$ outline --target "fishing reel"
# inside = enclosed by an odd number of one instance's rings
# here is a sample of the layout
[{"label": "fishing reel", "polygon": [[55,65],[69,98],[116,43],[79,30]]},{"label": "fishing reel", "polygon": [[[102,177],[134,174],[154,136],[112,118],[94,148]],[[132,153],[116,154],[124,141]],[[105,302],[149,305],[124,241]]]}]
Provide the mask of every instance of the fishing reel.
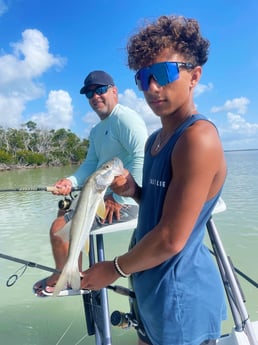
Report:
[{"label": "fishing reel", "polygon": [[110,320],[112,325],[115,326],[119,327],[123,329],[133,327],[137,328],[138,324],[138,321],[134,318],[132,313],[124,313],[117,310],[111,314]]},{"label": "fishing reel", "polygon": [[75,195],[74,196],[71,192],[69,196],[70,197],[64,197],[64,199],[60,200],[59,200],[58,204],[58,208],[63,211],[65,211],[69,210],[73,202],[77,196],[77,194]]},{"label": "fishing reel", "polygon": [[136,305],[135,295],[134,291],[128,288],[121,286],[117,285],[113,286],[110,285],[106,287],[115,292],[125,296],[129,297],[130,312],[126,313],[116,310],[111,314],[110,319],[111,324],[114,326],[121,327],[119,328],[126,329],[132,327],[134,327],[137,331],[139,333],[143,336],[146,336],[145,331],[142,325],[141,321],[139,321],[138,309]]},{"label": "fishing reel", "polygon": [[65,197],[64,199],[60,200],[59,199],[58,206],[60,210],[68,210],[70,207],[73,200],[74,199],[72,199],[69,197]]},{"label": "fishing reel", "polygon": [[134,327],[134,329],[144,337],[146,336],[146,334],[144,329],[142,326],[141,322],[138,321],[133,311],[128,313],[124,313],[117,310],[113,312],[110,317],[110,321],[113,326],[115,326],[119,327],[123,329],[127,329],[133,327]]},{"label": "fishing reel", "polygon": [[129,297],[129,302],[131,311],[128,313],[121,312],[117,310],[113,312],[112,313],[110,317],[110,321],[113,326],[115,326],[119,327],[123,329],[133,327],[137,329],[139,325],[138,321],[136,319],[135,314],[133,310],[133,301],[135,298],[135,293],[130,289],[122,286],[116,285],[110,285],[106,288],[108,288],[119,294]]}]

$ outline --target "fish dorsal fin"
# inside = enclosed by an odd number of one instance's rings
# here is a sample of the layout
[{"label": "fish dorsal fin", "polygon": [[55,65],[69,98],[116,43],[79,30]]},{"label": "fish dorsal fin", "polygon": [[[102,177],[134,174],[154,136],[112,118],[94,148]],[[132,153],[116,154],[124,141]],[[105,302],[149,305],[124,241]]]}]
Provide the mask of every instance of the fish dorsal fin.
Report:
[{"label": "fish dorsal fin", "polygon": [[106,213],[106,209],[104,199],[101,199],[101,200],[98,206],[96,213],[100,218],[105,219]]}]

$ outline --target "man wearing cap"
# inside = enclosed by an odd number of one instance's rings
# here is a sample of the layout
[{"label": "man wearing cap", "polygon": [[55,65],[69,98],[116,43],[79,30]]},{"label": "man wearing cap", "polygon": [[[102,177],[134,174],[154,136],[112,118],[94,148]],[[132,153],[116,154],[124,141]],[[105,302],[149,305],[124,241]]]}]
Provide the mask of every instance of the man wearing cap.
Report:
[{"label": "man wearing cap", "polygon": [[[100,122],[95,125],[91,130],[89,137],[89,147],[86,158],[79,168],[71,176],[58,180],[55,185],[56,189],[53,193],[57,195],[68,195],[73,187],[83,186],[88,177],[99,167],[107,161],[115,157],[119,157],[122,161],[125,168],[129,170],[134,177],[137,183],[141,185],[142,177],[142,171],[145,142],[147,138],[147,131],[143,120],[135,111],[118,103],[118,90],[112,77],[104,71],[97,70],[88,74],[84,81],[84,86],[80,89],[80,94],[84,94],[88,100],[90,105],[100,118]],[[106,218],[104,222],[96,220],[93,225],[93,228],[110,225],[115,222],[129,221],[138,216],[138,206],[132,198],[127,198],[119,196],[109,190],[105,196]],[[74,210],[70,209],[65,213],[59,211],[58,217],[53,222],[50,231],[50,236],[53,254],[57,270],[61,271],[67,259],[69,244],[64,242],[56,233],[59,230],[72,218]],[[47,292],[52,292],[59,275],[54,273],[50,276],[34,284],[33,288],[36,295],[40,296],[44,296],[43,289]],[[81,258],[79,264],[81,269]]]}]

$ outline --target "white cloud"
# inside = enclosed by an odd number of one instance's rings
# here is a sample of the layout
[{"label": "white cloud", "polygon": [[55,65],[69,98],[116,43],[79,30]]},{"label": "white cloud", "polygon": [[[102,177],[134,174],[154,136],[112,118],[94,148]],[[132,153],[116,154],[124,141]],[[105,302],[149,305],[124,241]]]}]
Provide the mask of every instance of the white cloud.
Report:
[{"label": "white cloud", "polygon": [[49,51],[49,43],[47,38],[39,31],[35,29],[26,29],[22,34],[22,41],[12,44],[13,49],[14,53],[16,59],[19,59],[16,67],[19,68],[18,72],[22,78],[32,78],[36,77],[40,75],[53,66],[62,66],[63,60],[52,55]]},{"label": "white cloud", "polygon": [[213,84],[211,83],[206,84],[208,85],[202,84],[197,84],[197,86],[195,88],[194,92],[194,96],[197,97],[204,93],[212,90],[213,88]]},{"label": "white cloud", "polygon": [[46,102],[46,106],[47,110],[45,113],[41,113],[35,114],[29,119],[33,121],[37,124],[39,128],[56,129],[61,128],[65,128],[70,129],[73,119],[73,113],[72,100],[68,92],[61,90],[56,91],[51,91]]},{"label": "white cloud", "polygon": [[28,102],[37,99],[45,94],[44,85],[38,81],[42,75],[52,67],[62,67],[64,63],[64,59],[55,56],[49,52],[49,44],[47,38],[39,31],[35,29],[28,29],[23,32],[21,41],[9,44],[12,49],[11,53],[1,54],[0,59],[0,125],[15,127],[23,122],[24,111]]},{"label": "white cloud", "polygon": [[149,133],[151,133],[158,128],[161,127],[160,118],[152,112],[151,108],[148,106],[144,98],[145,97],[137,97],[136,93],[131,89],[126,89],[123,94],[119,94],[119,101],[120,103],[133,109],[141,115],[145,122],[148,129]]},{"label": "white cloud", "polygon": [[226,115],[227,121],[225,125],[219,127],[219,132],[221,136],[225,149],[229,150],[246,149],[251,149],[258,148],[258,123],[251,123],[246,120],[243,116],[229,112]]},{"label": "white cloud", "polygon": [[22,117],[21,115],[24,110],[25,107],[24,102],[21,98],[16,98],[15,96],[11,97],[4,97],[0,92],[0,126],[7,127],[15,128],[19,126],[22,122]]},{"label": "white cloud", "polygon": [[90,133],[91,128],[97,123],[99,122],[99,118],[97,114],[93,111],[90,111],[86,113],[82,120],[86,125],[84,132],[84,137],[88,138]]},{"label": "white cloud", "polygon": [[230,112],[227,114],[227,118],[229,123],[232,130],[245,135],[246,136],[253,136],[254,134],[258,134],[258,124],[254,123],[250,123],[244,119],[244,118],[237,114],[234,114]]},{"label": "white cloud", "polygon": [[[258,123],[252,123],[247,120],[244,116],[248,111],[248,105],[250,102],[248,98],[245,97],[235,98],[231,100],[227,100],[222,106],[216,106],[212,107],[211,112],[216,113],[220,112],[221,114],[219,121],[225,122],[219,126],[219,132],[223,141],[225,149],[230,149],[234,150],[239,149],[245,149],[258,148]],[[224,120],[226,116],[226,121]]]},{"label": "white cloud", "polygon": [[0,16],[1,16],[5,13],[6,13],[8,9],[7,5],[4,0],[0,0]]},{"label": "white cloud", "polygon": [[247,107],[250,102],[246,97],[239,97],[241,98],[236,98],[231,100],[227,100],[224,104],[223,106],[217,106],[212,107],[211,112],[214,113],[226,111],[230,111],[235,110],[240,114],[245,114],[247,110]]}]

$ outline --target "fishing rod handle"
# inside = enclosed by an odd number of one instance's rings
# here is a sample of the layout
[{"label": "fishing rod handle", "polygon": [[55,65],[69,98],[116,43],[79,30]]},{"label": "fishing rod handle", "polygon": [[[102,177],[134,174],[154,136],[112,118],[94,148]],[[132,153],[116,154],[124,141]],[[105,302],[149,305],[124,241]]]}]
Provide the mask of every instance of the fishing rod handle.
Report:
[{"label": "fishing rod handle", "polygon": [[54,186],[47,186],[46,188],[45,186],[45,191],[50,192],[54,192],[59,191],[57,190],[59,189]]},{"label": "fishing rod handle", "polygon": [[[53,192],[58,190],[55,186],[37,187],[28,187],[24,186],[26,187],[22,187],[10,188],[0,189],[0,192],[25,192],[42,191]],[[71,192],[78,191],[82,190],[81,189],[81,187],[72,187]]]},{"label": "fishing rod handle", "polygon": [[[45,191],[49,192],[53,192],[58,191],[58,188],[54,186],[47,186],[46,188],[45,186]],[[80,191],[81,189],[81,187],[72,187],[71,190],[71,192],[76,191]]]}]

